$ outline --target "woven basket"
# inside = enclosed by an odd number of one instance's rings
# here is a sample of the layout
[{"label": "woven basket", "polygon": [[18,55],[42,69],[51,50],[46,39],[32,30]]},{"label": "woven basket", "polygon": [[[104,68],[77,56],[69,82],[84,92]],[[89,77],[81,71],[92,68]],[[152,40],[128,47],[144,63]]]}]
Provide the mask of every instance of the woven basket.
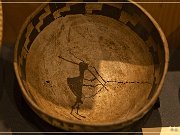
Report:
[{"label": "woven basket", "polygon": [[160,27],[150,15],[140,6],[130,1],[123,1],[123,3],[113,3],[100,1],[100,3],[84,3],[80,2],[76,3],[49,3],[43,4],[27,19],[22,28],[16,43],[14,59],[14,69],[24,97],[31,108],[43,119],[54,126],[70,131],[108,131],[120,129],[133,123],[143,117],[152,107],[156,101],[160,93],[167,70],[169,57],[167,41]]}]

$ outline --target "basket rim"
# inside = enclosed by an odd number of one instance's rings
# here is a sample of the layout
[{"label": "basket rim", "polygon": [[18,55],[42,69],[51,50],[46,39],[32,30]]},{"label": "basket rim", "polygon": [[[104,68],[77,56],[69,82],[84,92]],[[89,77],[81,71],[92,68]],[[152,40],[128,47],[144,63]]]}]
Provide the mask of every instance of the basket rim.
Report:
[{"label": "basket rim", "polygon": [[[45,7],[48,3],[44,3],[39,6],[29,17],[27,17],[25,22],[22,26],[19,33],[18,37],[16,41],[14,52],[14,59],[13,63],[16,76],[17,79],[20,86],[21,90],[22,93],[25,98],[26,102],[28,102],[29,103],[31,108],[43,119],[49,123],[52,124],[48,120],[43,117],[41,117],[42,114],[45,115],[45,116],[57,121],[66,123],[70,124],[83,125],[85,126],[100,127],[120,125],[123,127],[132,123],[138,120],[144,116],[152,107],[156,101],[159,96],[162,89],[163,84],[165,77],[166,74],[168,70],[169,56],[168,42],[167,41],[165,35],[162,30],[158,23],[155,20],[144,8],[135,2],[131,0],[127,0],[132,4],[133,4],[143,12],[149,19],[155,27],[157,30],[159,34],[163,44],[165,55],[165,60],[163,74],[160,80],[160,82],[157,89],[155,93],[148,103],[140,110],[136,113],[130,117],[124,120],[118,120],[111,122],[103,122],[89,123],[80,121],[72,120],[68,120],[64,118],[58,118],[53,116],[47,112],[46,112],[34,103],[27,93],[21,79],[20,79],[18,67],[17,62],[17,53],[19,41],[23,31],[26,27],[27,25],[30,21],[30,19],[34,17],[41,9]],[[51,1],[52,0],[48,0],[47,2]],[[39,111],[41,114],[38,114]]]}]

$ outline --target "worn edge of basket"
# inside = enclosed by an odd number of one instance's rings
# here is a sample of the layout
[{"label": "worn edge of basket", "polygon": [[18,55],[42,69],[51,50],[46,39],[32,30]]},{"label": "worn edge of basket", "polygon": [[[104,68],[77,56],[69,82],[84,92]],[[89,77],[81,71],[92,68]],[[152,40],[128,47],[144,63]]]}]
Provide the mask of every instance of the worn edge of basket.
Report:
[{"label": "worn edge of basket", "polygon": [[[156,101],[161,91],[165,77],[166,74],[168,69],[169,58],[169,54],[168,43],[164,34],[160,26],[159,25],[151,15],[141,6],[135,2],[131,0],[127,0],[132,4],[133,4],[143,12],[150,20],[158,31],[160,35],[161,39],[163,43],[163,47],[165,52],[165,63],[162,77],[155,94],[154,95],[148,103],[138,112],[132,116],[125,120],[118,120],[113,122],[93,123],[80,122],[73,120],[69,120],[62,118],[58,118],[51,115],[46,112],[37,106],[31,99],[26,92],[19,75],[18,67],[17,62],[17,52],[19,41],[20,38],[24,29],[30,21],[30,19],[34,17],[38,12],[39,11],[47,5],[47,3],[44,3],[39,6],[31,15],[27,17],[25,22],[22,26],[20,30],[19,34],[16,41],[14,52],[14,61],[13,63],[16,76],[21,89],[22,94],[23,94],[26,101],[30,106],[36,113],[36,114],[47,122],[51,124],[47,119],[41,117],[41,115],[43,114],[44,115],[51,118],[51,119],[55,119],[55,120],[71,124],[82,125],[82,124],[86,126],[95,126],[99,127],[112,126],[118,125],[122,127],[123,127],[132,123],[142,118],[152,107]],[[51,1],[52,0],[47,0],[47,2]],[[42,114],[38,114],[39,112],[42,113]]]}]

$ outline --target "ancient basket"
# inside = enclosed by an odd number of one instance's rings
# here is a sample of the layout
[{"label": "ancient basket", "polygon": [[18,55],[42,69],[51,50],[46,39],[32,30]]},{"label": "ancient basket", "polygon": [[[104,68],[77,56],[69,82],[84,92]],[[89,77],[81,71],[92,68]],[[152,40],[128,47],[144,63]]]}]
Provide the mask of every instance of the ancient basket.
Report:
[{"label": "ancient basket", "polygon": [[130,1],[124,1],[125,3],[51,3],[43,4],[27,19],[22,28],[16,43],[14,59],[14,69],[24,97],[32,109],[43,119],[54,126],[70,131],[105,131],[116,130],[133,123],[143,117],[151,108],[156,101],[160,93],[168,66],[168,45],[165,37],[160,27],[150,15],[140,6]]}]

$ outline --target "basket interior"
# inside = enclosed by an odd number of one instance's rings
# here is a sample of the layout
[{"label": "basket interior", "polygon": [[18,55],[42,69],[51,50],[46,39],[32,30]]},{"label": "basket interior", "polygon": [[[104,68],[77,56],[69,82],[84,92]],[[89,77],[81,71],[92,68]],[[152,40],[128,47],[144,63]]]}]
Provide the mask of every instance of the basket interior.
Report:
[{"label": "basket interior", "polygon": [[77,121],[81,121],[85,123],[113,122],[114,121],[127,119],[143,108],[150,100],[156,91],[163,74],[165,60],[165,56],[163,44],[160,36],[156,28],[147,16],[141,10],[131,3],[118,4],[104,3],[59,3],[61,4],[50,3],[41,8],[28,22],[22,33],[18,42],[17,53],[17,61],[20,79],[21,79],[28,95],[37,106],[54,117]]}]

